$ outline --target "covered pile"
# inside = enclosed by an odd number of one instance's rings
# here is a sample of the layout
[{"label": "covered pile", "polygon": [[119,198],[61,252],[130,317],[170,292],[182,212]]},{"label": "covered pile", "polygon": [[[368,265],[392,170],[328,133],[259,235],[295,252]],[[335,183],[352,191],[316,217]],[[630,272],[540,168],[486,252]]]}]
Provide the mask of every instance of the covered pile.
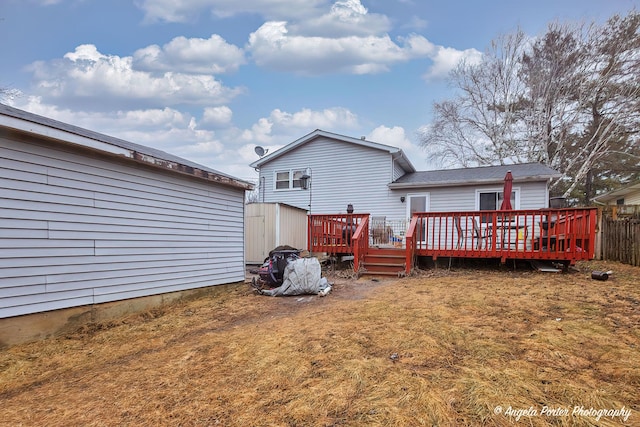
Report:
[{"label": "covered pile", "polygon": [[321,267],[317,258],[300,258],[289,260],[284,270],[283,277],[283,281],[281,285],[272,289],[263,289],[257,288],[257,292],[263,295],[274,296],[286,296],[308,294],[315,294],[323,296],[329,293],[331,289],[331,285],[326,278],[321,278]]}]

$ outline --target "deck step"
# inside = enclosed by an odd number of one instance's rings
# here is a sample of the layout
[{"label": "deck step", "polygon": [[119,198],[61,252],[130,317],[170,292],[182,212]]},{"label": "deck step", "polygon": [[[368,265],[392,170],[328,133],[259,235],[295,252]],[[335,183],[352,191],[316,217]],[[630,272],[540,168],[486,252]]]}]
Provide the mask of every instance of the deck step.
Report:
[{"label": "deck step", "polygon": [[362,275],[373,276],[379,275],[384,276],[398,276],[403,274],[405,270],[405,264],[406,258],[404,249],[388,248],[370,248],[368,252],[365,256],[362,264],[363,270]]}]

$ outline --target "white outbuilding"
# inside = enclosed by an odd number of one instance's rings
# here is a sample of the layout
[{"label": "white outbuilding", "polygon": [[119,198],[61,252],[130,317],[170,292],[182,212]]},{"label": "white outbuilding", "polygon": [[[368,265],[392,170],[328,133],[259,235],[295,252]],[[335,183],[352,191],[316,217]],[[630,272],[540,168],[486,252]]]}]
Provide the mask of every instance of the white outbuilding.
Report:
[{"label": "white outbuilding", "polygon": [[244,250],[244,196],[253,184],[164,152],[53,120],[0,104],[0,347],[3,339],[2,320],[19,316],[165,294],[243,281],[245,273]]}]

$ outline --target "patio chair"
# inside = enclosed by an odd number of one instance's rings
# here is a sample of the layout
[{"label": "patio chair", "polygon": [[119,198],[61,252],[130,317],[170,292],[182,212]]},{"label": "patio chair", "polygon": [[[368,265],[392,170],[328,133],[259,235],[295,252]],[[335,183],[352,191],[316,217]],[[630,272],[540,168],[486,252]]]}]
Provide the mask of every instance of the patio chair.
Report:
[{"label": "patio chair", "polygon": [[461,218],[458,216],[454,216],[454,223],[455,225],[458,238],[457,239],[456,249],[460,249],[463,245],[463,243],[466,239],[466,234],[461,225]]},{"label": "patio chair", "polygon": [[454,221],[458,237],[456,249],[461,249],[464,245],[465,241],[470,238],[474,244],[473,249],[477,250],[483,248],[483,243],[485,248],[490,248],[490,238],[492,234],[490,228],[485,228],[484,230],[480,227],[476,218],[472,218],[472,229],[463,228],[461,224],[461,216],[455,216]]},{"label": "patio chair", "polygon": [[473,221],[473,231],[476,241],[476,249],[481,249],[484,241],[484,248],[490,248],[490,239],[492,235],[492,230],[488,227],[482,229],[478,223],[477,219],[474,216]]}]

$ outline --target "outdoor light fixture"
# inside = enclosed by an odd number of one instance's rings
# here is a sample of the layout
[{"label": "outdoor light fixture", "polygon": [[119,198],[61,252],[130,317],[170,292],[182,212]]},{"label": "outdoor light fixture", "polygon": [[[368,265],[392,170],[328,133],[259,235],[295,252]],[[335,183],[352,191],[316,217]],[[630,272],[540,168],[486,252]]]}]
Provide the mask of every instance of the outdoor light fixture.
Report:
[{"label": "outdoor light fixture", "polygon": [[401,196],[400,199],[401,203],[404,203],[405,201],[405,196]]},{"label": "outdoor light fixture", "polygon": [[303,175],[300,177],[301,185],[303,190],[309,190],[309,197],[308,212],[310,216],[311,214],[312,198],[311,179],[312,175],[312,171],[310,167],[307,167],[304,171]]},{"label": "outdoor light fixture", "polygon": [[311,168],[306,168],[303,175],[300,177],[302,188],[306,190],[310,188],[309,187],[311,176]]}]

